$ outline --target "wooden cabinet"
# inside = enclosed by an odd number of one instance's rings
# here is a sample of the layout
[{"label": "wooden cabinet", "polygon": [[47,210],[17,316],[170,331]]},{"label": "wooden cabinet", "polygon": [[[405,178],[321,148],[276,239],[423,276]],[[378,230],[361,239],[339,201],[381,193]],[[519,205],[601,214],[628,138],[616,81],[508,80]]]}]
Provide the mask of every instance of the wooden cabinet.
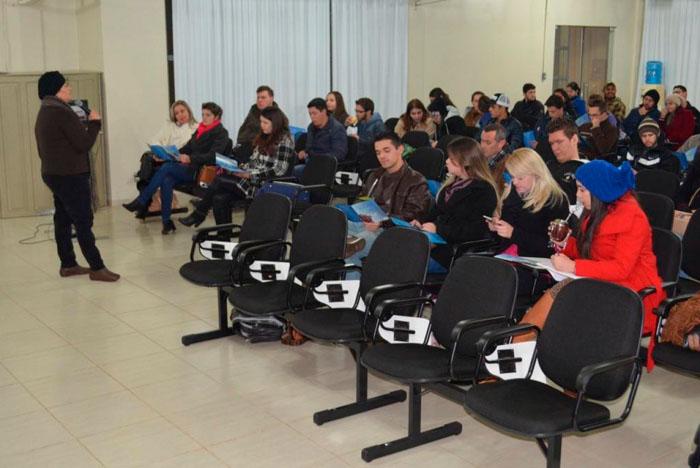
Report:
[{"label": "wooden cabinet", "polygon": [[[9,74],[0,76],[0,218],[31,216],[45,212],[54,207],[51,193],[41,179],[41,162],[37,152],[34,131],[35,120],[40,106],[37,90],[37,84],[40,74]],[[107,151],[103,127],[91,151],[91,162],[94,202],[97,207],[107,206],[108,199]],[[64,73],[73,90],[74,98],[87,100],[90,107],[104,116],[101,73]]]}]

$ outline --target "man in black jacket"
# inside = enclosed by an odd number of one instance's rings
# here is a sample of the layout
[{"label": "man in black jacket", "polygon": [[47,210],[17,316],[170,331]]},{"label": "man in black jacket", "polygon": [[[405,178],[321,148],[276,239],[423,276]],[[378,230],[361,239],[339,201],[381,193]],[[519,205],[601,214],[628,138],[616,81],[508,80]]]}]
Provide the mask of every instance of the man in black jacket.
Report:
[{"label": "man in black jacket", "polygon": [[511,113],[522,125],[524,132],[535,130],[538,121],[544,112],[544,107],[542,103],[536,99],[536,88],[534,84],[530,83],[525,83],[522,88],[524,99],[516,103]]},{"label": "man in black jacket", "polygon": [[576,170],[587,161],[580,159],[578,149],[579,138],[576,124],[567,119],[562,118],[552,120],[547,126],[549,142],[556,159],[548,162],[547,166],[554,178],[566,194],[570,204],[576,204],[576,195],[577,189],[575,175]]},{"label": "man in black jacket", "polygon": [[[101,127],[101,117],[95,110],[89,113],[87,127],[82,123],[68,104],[71,99],[71,88],[59,71],[43,73],[38,82],[38,95],[42,102],[35,125],[35,134],[38,152],[41,159],[42,178],[53,194],[55,208],[54,219],[54,234],[61,265],[59,272],[61,277],[88,274],[91,280],[113,282],[121,277],[107,269],[96,246],[92,230],[93,216],[91,201],[89,152],[97,137]],[[78,265],[73,247],[71,225],[75,227],[80,248],[90,267],[89,269]]]},{"label": "man in black jacket", "polygon": [[256,103],[252,105],[243,123],[239,128],[236,141],[236,145],[233,149],[232,153],[234,158],[240,163],[244,163],[249,160],[253,152],[253,141],[260,132],[260,117],[262,110],[269,106],[278,107],[274,99],[274,93],[273,89],[265,85],[257,87],[256,94]]},{"label": "man in black jacket", "polygon": [[700,133],[700,111],[695,107],[690,104],[687,99],[688,94],[687,89],[684,85],[676,85],[673,89],[673,94],[677,94],[683,97],[685,103],[684,107],[691,111],[695,119],[695,123],[694,134]]}]

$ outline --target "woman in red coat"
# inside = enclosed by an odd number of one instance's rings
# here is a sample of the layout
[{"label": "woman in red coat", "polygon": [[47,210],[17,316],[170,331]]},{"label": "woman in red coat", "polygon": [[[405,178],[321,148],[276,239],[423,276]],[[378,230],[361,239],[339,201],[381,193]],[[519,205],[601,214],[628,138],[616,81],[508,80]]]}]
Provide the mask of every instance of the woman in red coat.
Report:
[{"label": "woman in red coat", "polygon": [[684,102],[682,97],[673,93],[666,98],[666,107],[661,114],[661,118],[659,123],[666,136],[672,151],[675,151],[693,134],[695,126],[695,117],[691,111],[683,107]]}]

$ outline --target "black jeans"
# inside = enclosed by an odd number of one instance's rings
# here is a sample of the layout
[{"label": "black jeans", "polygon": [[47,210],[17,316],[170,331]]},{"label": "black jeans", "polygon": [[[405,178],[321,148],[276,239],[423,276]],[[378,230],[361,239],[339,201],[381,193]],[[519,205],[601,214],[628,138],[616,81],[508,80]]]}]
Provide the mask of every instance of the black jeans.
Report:
[{"label": "black jeans", "polygon": [[89,174],[63,176],[53,175],[42,175],[43,180],[53,193],[55,210],[54,219],[54,232],[57,249],[61,264],[61,268],[69,268],[77,265],[71,234],[71,225],[75,226],[78,242],[82,252],[93,272],[105,267],[99,251],[96,246],[94,235],[92,231],[93,217]]},{"label": "black jeans", "polygon": [[207,189],[197,206],[197,211],[205,215],[213,207],[214,216],[217,224],[226,224],[232,222],[232,213],[233,203],[238,200],[245,200],[245,195],[236,183],[238,179],[230,176],[222,175],[218,175],[212,182]]}]

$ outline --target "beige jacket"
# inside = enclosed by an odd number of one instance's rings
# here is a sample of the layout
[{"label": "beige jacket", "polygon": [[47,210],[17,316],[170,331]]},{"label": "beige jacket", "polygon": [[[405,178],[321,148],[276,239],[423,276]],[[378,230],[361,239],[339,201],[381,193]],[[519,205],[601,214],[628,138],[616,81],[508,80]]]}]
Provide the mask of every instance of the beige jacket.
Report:
[{"label": "beige jacket", "polygon": [[435,139],[434,138],[436,131],[436,127],[434,123],[429,116],[423,124],[423,122],[411,128],[407,129],[405,127],[402,119],[399,119],[393,131],[401,138],[409,131],[423,131],[427,133],[431,139]]},{"label": "beige jacket", "polygon": [[193,134],[197,129],[198,123],[189,123],[180,126],[173,122],[168,120],[159,131],[148,143],[151,144],[166,146],[171,145],[181,148],[189,141]]}]

